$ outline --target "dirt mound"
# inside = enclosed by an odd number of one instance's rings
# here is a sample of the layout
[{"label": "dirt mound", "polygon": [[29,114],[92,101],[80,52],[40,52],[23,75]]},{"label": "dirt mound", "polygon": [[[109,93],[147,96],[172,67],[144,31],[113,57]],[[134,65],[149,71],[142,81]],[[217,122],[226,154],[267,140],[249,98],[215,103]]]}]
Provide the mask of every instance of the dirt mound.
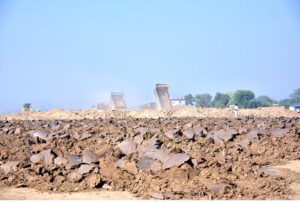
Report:
[{"label": "dirt mound", "polygon": [[[44,111],[31,113],[13,114],[4,114],[0,115],[0,120],[12,120],[16,119],[23,120],[41,120],[64,119],[78,119],[76,120],[87,118],[87,119],[110,118],[124,118],[128,117],[139,118],[152,118],[156,119],[161,118],[170,118],[193,117],[197,117],[202,118],[206,117],[215,118],[233,118],[235,113],[230,109],[203,108],[189,107],[185,107],[187,108],[182,108],[170,110],[165,110],[161,111],[148,109],[140,111],[132,110],[104,110],[88,109],[79,111],[56,109],[48,111]],[[260,117],[300,117],[300,114],[289,110],[287,110],[283,107],[266,107],[268,108],[248,109],[242,109],[238,111],[241,117],[251,116]]]},{"label": "dirt mound", "polygon": [[[294,193],[289,187],[293,180],[280,176],[274,175],[269,167],[290,160],[300,159],[300,121],[299,117],[289,118],[256,118],[249,116],[238,119],[228,118],[168,118],[144,119],[127,116],[128,111],[116,111],[118,118],[109,117],[105,118],[58,120],[0,120],[0,187],[29,187],[44,191],[63,192],[100,189],[115,191],[128,191],[141,198],[172,199],[290,199]],[[98,111],[89,110],[84,112],[93,117]],[[69,115],[81,117],[79,112],[68,111]],[[56,113],[61,114],[61,110],[55,110]]]}]

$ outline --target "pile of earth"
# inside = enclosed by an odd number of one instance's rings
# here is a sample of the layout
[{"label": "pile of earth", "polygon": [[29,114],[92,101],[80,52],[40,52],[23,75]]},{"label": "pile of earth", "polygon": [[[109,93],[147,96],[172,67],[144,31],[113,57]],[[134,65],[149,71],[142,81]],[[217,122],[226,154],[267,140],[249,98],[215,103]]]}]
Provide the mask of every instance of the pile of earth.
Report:
[{"label": "pile of earth", "polygon": [[143,119],[130,117],[122,118],[67,120],[0,120],[0,187],[27,187],[56,192],[63,192],[98,189],[106,189],[120,191],[128,191],[141,198],[172,199],[289,199],[293,192],[289,187],[293,180],[272,174],[273,170],[270,166],[290,160],[300,159],[300,118],[254,118],[254,116],[249,116],[238,119],[228,118],[171,118]]},{"label": "pile of earth", "polygon": [[[206,108],[187,107],[183,108],[177,108],[170,110],[150,110],[148,109],[139,111],[135,110],[107,110],[87,109],[80,111],[68,110],[56,109],[48,111],[33,112],[28,112],[16,114],[0,114],[0,120],[38,120],[68,119],[72,120],[75,119],[96,119],[100,118],[104,119],[111,118],[124,118],[128,117],[139,118],[151,118],[155,119],[162,118],[181,118],[186,117],[209,118],[234,118],[234,114],[233,110],[229,109]],[[240,117],[252,116],[265,118],[270,117],[300,117],[300,113],[298,113],[288,110],[283,107],[264,107],[266,108],[248,109],[240,109],[239,112]]]}]

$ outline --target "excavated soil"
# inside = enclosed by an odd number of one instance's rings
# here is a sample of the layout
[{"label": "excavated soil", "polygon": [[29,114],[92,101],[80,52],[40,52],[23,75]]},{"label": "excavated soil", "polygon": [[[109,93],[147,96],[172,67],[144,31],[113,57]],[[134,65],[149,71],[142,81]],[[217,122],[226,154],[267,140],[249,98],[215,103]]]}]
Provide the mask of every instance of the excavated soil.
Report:
[{"label": "excavated soil", "polygon": [[99,117],[92,119],[54,119],[50,116],[34,120],[28,117],[23,120],[15,120],[7,115],[0,123],[0,189],[25,187],[53,193],[80,192],[90,192],[99,190],[118,191],[126,191],[141,199],[290,199],[294,199],[296,193],[291,187],[300,180],[299,173],[291,171],[290,175],[279,175],[276,166],[292,160],[299,162],[300,158],[300,117],[293,117],[243,116],[238,119],[209,117],[205,118],[189,117],[174,117],[174,112],[167,117],[138,118],[134,116],[128,116],[116,111],[120,116],[110,115],[103,118]]}]

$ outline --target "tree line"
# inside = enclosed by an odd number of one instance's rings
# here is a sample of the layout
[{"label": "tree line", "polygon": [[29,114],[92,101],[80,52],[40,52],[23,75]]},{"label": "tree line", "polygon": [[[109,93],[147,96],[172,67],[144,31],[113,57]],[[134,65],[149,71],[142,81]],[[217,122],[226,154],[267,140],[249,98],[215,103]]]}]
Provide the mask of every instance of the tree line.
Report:
[{"label": "tree line", "polygon": [[300,105],[300,88],[297,88],[288,98],[278,101],[277,101],[265,95],[260,96],[256,98],[254,93],[250,90],[238,90],[233,93],[225,93],[225,94],[217,92],[213,98],[210,94],[206,93],[200,94],[196,94],[194,97],[191,93],[184,96],[185,101],[187,105],[191,105],[199,107],[205,107],[224,108],[230,105],[237,104],[239,108],[250,108],[265,107],[269,107],[275,104],[282,106],[287,107],[295,105]]}]

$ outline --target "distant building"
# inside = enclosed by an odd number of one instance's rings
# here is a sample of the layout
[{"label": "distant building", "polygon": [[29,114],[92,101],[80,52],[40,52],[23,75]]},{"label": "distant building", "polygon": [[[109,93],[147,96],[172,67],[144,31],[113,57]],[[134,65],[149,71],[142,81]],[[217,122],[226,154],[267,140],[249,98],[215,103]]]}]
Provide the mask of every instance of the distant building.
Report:
[{"label": "distant building", "polygon": [[103,102],[99,102],[96,107],[98,109],[109,109],[110,108],[108,103]]},{"label": "distant building", "polygon": [[172,108],[173,107],[182,107],[186,106],[185,101],[185,99],[171,99]]}]

